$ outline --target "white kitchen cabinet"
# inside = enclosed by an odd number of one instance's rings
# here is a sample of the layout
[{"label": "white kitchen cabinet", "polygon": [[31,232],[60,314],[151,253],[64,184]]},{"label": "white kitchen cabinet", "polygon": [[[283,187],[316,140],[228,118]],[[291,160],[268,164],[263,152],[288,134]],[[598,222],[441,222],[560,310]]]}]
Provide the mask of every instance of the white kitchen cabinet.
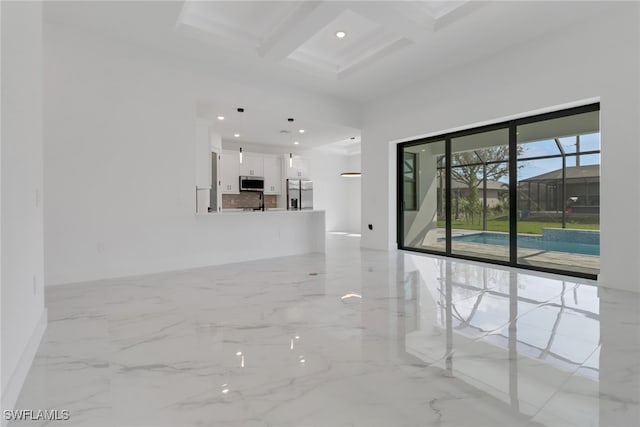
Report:
[{"label": "white kitchen cabinet", "polygon": [[292,160],[291,164],[289,158],[290,157],[286,156],[285,161],[286,177],[292,179],[310,179],[309,172],[308,163],[307,159],[294,155]]},{"label": "white kitchen cabinet", "polygon": [[238,152],[226,151],[223,150],[221,155],[220,166],[220,192],[223,194],[239,194],[239,183],[240,169],[239,156]]},{"label": "white kitchen cabinet", "polygon": [[264,168],[264,194],[271,195],[278,195],[282,193],[282,184],[281,161],[276,157],[269,157],[265,156],[263,160]]},{"label": "white kitchen cabinet", "polygon": [[263,156],[257,154],[249,153],[243,153],[243,161],[240,165],[240,176],[247,176],[264,177],[264,173]]}]

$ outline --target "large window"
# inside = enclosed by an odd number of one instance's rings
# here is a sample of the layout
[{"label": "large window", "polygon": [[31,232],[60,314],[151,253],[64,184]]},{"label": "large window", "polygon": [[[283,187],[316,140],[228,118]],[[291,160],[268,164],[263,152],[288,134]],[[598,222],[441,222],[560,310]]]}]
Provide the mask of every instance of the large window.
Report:
[{"label": "large window", "polygon": [[398,148],[399,167],[398,206],[398,243],[400,248],[481,260],[539,270],[564,273],[593,278],[599,273],[599,207],[600,155],[599,104],[586,106],[400,144]]}]

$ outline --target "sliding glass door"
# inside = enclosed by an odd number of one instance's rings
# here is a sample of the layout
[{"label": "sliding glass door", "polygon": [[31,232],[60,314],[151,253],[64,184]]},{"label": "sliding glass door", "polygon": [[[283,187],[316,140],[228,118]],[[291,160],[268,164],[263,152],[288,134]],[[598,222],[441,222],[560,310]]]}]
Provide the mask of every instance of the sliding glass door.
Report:
[{"label": "sliding glass door", "polygon": [[437,252],[445,252],[446,246],[445,232],[446,228],[445,221],[446,204],[445,197],[445,141],[435,141],[407,146],[403,149],[402,158],[402,179],[403,195],[402,204],[403,240],[405,247],[419,249],[426,249]]},{"label": "sliding glass door", "polygon": [[599,123],[599,110],[530,123],[517,126],[518,160],[518,236],[517,261],[519,265],[586,273],[596,275],[600,271],[599,242],[600,238],[599,219],[600,144]]},{"label": "sliding glass door", "polygon": [[451,181],[453,210],[452,215],[451,250],[452,254],[490,259],[509,262],[509,137],[508,128],[494,130],[472,134],[451,139]]},{"label": "sliding glass door", "polygon": [[434,137],[398,144],[398,248],[491,262],[551,272],[569,273],[577,276],[595,278],[599,271],[599,190],[600,166],[599,104],[586,106]]}]

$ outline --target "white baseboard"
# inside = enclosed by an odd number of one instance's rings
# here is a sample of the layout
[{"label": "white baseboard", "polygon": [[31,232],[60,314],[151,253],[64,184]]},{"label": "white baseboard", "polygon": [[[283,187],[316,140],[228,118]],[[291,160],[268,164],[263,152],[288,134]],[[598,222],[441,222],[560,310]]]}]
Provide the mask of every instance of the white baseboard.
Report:
[{"label": "white baseboard", "polygon": [[[47,309],[45,308],[23,352],[16,368],[12,374],[5,388],[2,392],[1,406],[2,410],[13,410],[32,364],[37,351],[47,326]],[[2,416],[2,427],[6,426],[8,422]]]}]

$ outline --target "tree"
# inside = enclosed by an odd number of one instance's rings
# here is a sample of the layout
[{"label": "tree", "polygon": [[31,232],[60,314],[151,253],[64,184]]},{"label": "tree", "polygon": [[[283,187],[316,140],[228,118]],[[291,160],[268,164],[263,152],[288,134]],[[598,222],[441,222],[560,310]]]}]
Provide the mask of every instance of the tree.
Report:
[{"label": "tree", "polygon": [[[508,146],[501,146],[491,147],[470,151],[456,153],[452,154],[452,166],[451,170],[452,176],[452,180],[464,184],[468,188],[467,195],[466,213],[470,218],[473,224],[475,215],[481,211],[484,204],[479,201],[478,190],[482,183],[483,178],[496,181],[508,175],[509,171],[508,165],[509,155],[509,151]],[[523,150],[520,146],[518,150]]]},{"label": "tree", "polygon": [[487,162],[486,179],[497,181],[508,174],[508,146],[498,146],[471,151],[452,154],[452,180],[465,184],[469,189],[478,188],[483,176],[483,163]]}]

